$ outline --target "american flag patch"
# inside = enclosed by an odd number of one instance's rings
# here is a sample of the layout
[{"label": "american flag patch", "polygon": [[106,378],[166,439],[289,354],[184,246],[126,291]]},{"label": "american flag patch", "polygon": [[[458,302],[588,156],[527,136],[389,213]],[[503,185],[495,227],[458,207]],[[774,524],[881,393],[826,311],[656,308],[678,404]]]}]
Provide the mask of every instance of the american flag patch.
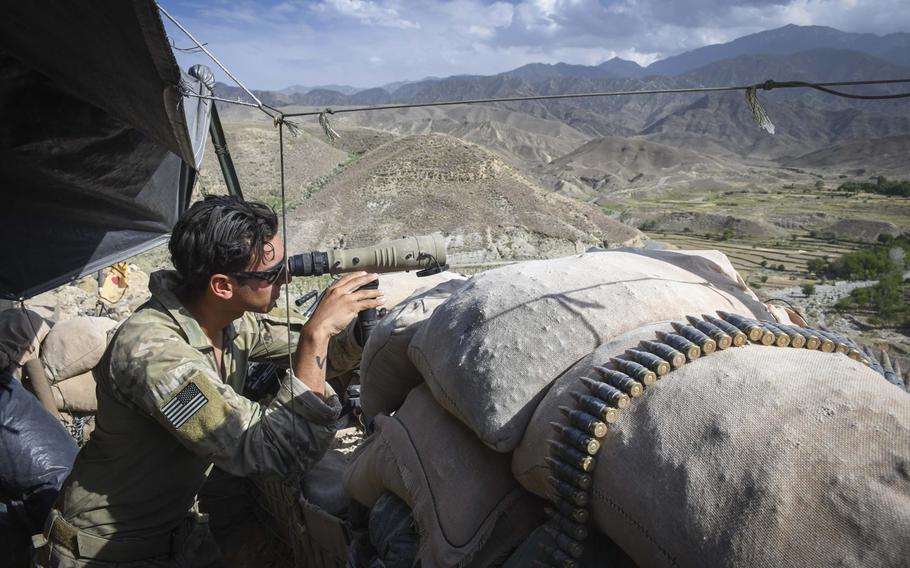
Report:
[{"label": "american flag patch", "polygon": [[177,394],[177,395],[161,408],[163,415],[174,428],[178,429],[207,404],[208,400],[195,383],[191,382]]}]

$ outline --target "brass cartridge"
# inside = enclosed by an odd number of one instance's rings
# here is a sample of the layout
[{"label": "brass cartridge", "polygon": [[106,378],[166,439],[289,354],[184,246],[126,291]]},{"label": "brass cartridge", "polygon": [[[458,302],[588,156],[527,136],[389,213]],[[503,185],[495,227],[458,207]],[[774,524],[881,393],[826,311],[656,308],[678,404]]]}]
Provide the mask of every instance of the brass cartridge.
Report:
[{"label": "brass cartridge", "polygon": [[550,422],[551,427],[559,433],[563,441],[575,448],[590,455],[594,455],[600,450],[600,442],[584,432],[573,427],[563,425],[556,422]]},{"label": "brass cartridge", "polygon": [[633,398],[640,396],[643,392],[643,388],[642,384],[636,381],[624,373],[601,366],[595,366],[594,368],[600,375],[603,380],[616,388],[621,390]]},{"label": "brass cartridge", "polygon": [[558,548],[570,556],[576,559],[581,557],[584,550],[583,545],[570,537],[564,534],[553,524],[548,523],[544,525],[544,530],[552,537]]},{"label": "brass cartridge", "polygon": [[551,500],[555,508],[560,514],[574,522],[581,524],[586,524],[589,519],[589,514],[586,509],[580,508],[565,500],[560,498],[556,498]]},{"label": "brass cartridge", "polygon": [[627,394],[606,383],[600,382],[587,377],[581,377],[580,380],[591,392],[595,396],[607,403],[621,409],[628,407],[630,400]]},{"label": "brass cartridge", "polygon": [[627,349],[626,356],[648,368],[660,377],[670,372],[671,368],[671,364],[667,361],[652,353],[634,349]]},{"label": "brass cartridge", "polygon": [[547,477],[548,482],[555,492],[557,496],[567,500],[571,503],[579,507],[586,507],[589,503],[589,496],[586,491],[576,488],[571,485],[552,476]]},{"label": "brass cartridge", "polygon": [[646,386],[651,386],[657,381],[657,375],[642,365],[638,363],[624,359],[615,358],[611,358],[610,363],[618,370],[626,374]]},{"label": "brass cartridge", "polygon": [[608,404],[598,397],[573,391],[569,394],[574,398],[580,409],[589,414],[598,418],[607,424],[615,423],[618,418],[619,413],[618,409]]},{"label": "brass cartridge", "polygon": [[548,442],[552,454],[559,460],[564,463],[569,464],[578,469],[584,472],[592,472],[596,464],[595,458],[565,444],[557,440],[549,440]]},{"label": "brass cartridge", "polygon": [[658,331],[657,335],[659,339],[668,345],[676,349],[684,354],[689,362],[696,360],[701,356],[701,349],[694,343],[680,335],[672,333],[666,333]]},{"label": "brass cartridge", "polygon": [[596,417],[580,410],[576,410],[565,406],[560,406],[559,409],[569,420],[570,424],[576,428],[596,438],[601,438],[605,436],[607,432],[607,424],[601,421]]},{"label": "brass cartridge", "polygon": [[787,333],[790,339],[790,347],[797,348],[805,348],[808,341],[807,337],[802,329],[788,324],[778,323],[774,325],[786,333]]},{"label": "brass cartridge", "polygon": [[675,369],[679,368],[687,362],[685,355],[668,344],[645,340],[640,343],[646,350],[669,363]]},{"label": "brass cartridge", "polygon": [[723,330],[709,322],[703,320],[692,316],[685,316],[691,325],[714,340],[718,349],[723,350],[732,346],[732,337]]},{"label": "brass cartridge", "polygon": [[716,312],[726,321],[733,325],[745,333],[750,341],[767,345],[773,344],[773,334],[759,326],[755,320],[736,314],[732,314],[722,311]]},{"label": "brass cartridge", "polygon": [[577,523],[566,517],[551,507],[544,507],[544,512],[561,532],[578,541],[584,541],[588,535],[588,530],[584,525]]},{"label": "brass cartridge", "polygon": [[705,314],[703,314],[702,318],[718,327],[730,336],[734,347],[740,347],[746,344],[748,338],[746,334],[738,328],[725,320]]},{"label": "brass cartridge", "polygon": [[566,482],[571,484],[580,489],[586,490],[591,488],[592,484],[592,480],[591,476],[553,458],[548,456],[545,459],[549,466],[552,474],[556,477]]},{"label": "brass cartridge", "polygon": [[831,341],[834,346],[833,351],[837,353],[848,353],[850,347],[846,339],[834,333],[827,331],[818,330],[818,332]]},{"label": "brass cartridge", "polygon": [[[820,348],[822,344],[822,339],[820,335],[811,328],[805,328],[793,325],[788,325],[787,329],[801,334],[805,339],[805,343],[803,347],[810,350],[816,350]],[[792,336],[791,338],[791,345],[792,343]]]},{"label": "brass cartridge", "polygon": [[709,354],[715,351],[717,347],[716,342],[705,334],[694,327],[689,325],[685,325],[677,322],[672,322],[671,324],[678,334],[698,345],[704,354]]},{"label": "brass cartridge", "polygon": [[775,324],[768,321],[761,321],[760,325],[771,332],[774,337],[773,345],[780,347],[786,347],[790,345],[790,339],[789,335]]}]

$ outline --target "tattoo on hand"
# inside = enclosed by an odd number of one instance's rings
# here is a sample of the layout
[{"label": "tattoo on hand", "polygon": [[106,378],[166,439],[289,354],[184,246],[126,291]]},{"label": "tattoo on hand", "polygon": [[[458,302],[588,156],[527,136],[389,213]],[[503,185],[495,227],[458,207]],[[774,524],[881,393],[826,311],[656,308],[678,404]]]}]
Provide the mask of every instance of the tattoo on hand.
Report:
[{"label": "tattoo on hand", "polygon": [[321,358],[320,356],[316,355],[315,357],[317,366],[322,370],[323,369],[324,369],[326,364],[327,358]]}]

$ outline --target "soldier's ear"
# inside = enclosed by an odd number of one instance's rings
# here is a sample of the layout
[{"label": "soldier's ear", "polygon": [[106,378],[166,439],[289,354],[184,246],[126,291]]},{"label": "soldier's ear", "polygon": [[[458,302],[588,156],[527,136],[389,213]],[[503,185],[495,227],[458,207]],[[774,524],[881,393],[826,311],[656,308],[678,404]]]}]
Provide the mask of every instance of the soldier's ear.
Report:
[{"label": "soldier's ear", "polygon": [[219,298],[226,300],[232,299],[234,282],[230,277],[223,274],[215,274],[210,277],[209,284],[209,289],[212,294]]}]

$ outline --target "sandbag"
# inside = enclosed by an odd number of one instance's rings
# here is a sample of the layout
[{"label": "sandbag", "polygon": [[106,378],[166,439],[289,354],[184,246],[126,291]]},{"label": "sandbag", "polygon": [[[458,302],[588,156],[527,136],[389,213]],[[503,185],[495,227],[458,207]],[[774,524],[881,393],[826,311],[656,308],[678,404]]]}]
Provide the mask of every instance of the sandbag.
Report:
[{"label": "sandbag", "polygon": [[[400,407],[410,390],[422,382],[419,372],[407,356],[408,345],[422,323],[431,316],[434,310],[466,282],[464,277],[450,273],[436,275],[438,284],[428,290],[420,290],[394,307],[377,323],[364,349],[360,368],[361,380],[361,405],[366,415],[371,417],[381,413],[390,414]],[[447,279],[439,283],[439,277],[444,274]]]},{"label": "sandbag", "polygon": [[331,448],[313,467],[304,474],[301,480],[301,498],[307,502],[336,517],[346,518],[349,504],[349,496],[345,493],[342,479],[349,462],[347,454]]},{"label": "sandbag", "polygon": [[109,332],[119,323],[111,319],[103,317],[83,316],[57,323],[48,334],[41,347],[41,358],[49,380],[53,383],[71,378],[91,370],[98,362],[106,349]]},{"label": "sandbag", "polygon": [[385,300],[384,307],[389,310],[415,295],[423,293],[438,286],[443,283],[453,280],[465,280],[466,276],[454,272],[446,271],[421,277],[417,276],[416,271],[381,274],[379,280],[379,288],[383,293]]},{"label": "sandbag", "polygon": [[[841,354],[780,347],[749,345],[708,354],[666,375],[623,411],[602,442],[593,476],[590,506],[593,524],[622,547],[637,564],[645,566],[903,566],[910,557],[910,437],[910,397],[873,370]],[[565,423],[559,405],[576,406],[569,392],[587,392],[578,377],[592,374],[590,365],[601,363],[666,327],[656,325],[636,330],[597,349],[557,380],[535,412],[524,438],[514,454],[513,472],[526,488],[541,495],[548,490],[547,440],[554,436],[550,421]]]},{"label": "sandbag", "polygon": [[509,554],[541,520],[542,503],[520,487],[510,473],[510,456],[493,452],[478,441],[471,431],[443,410],[435,401],[424,384],[411,391],[402,407],[392,416],[379,415],[376,419],[376,431],[358,450],[345,476],[345,487],[352,498],[371,508],[384,493],[392,492],[408,504],[423,536],[419,556],[424,566],[467,566],[476,558],[499,558]]},{"label": "sandbag", "polygon": [[420,327],[409,346],[408,355],[442,405],[469,426],[490,448],[506,453],[516,447],[546,386],[583,355],[620,334],[650,322],[682,318],[688,314],[712,313],[718,309],[769,320],[768,310],[734,273],[712,259],[722,254],[710,250],[701,255],[690,252],[616,249],[551,260],[524,262],[478,274],[433,313],[427,324]]},{"label": "sandbag", "polygon": [[13,367],[21,367],[28,360],[38,356],[40,344],[46,337],[51,329],[48,322],[34,311],[21,308],[11,308],[0,311],[0,371]]},{"label": "sandbag", "polygon": [[55,383],[51,388],[58,410],[70,413],[96,413],[98,405],[96,391],[96,383],[91,371]]},{"label": "sandbag", "polygon": [[[3,522],[11,528],[0,539],[0,553],[7,547],[15,549],[28,544],[30,536],[39,532],[64,480],[69,473],[78,450],[76,444],[66,431],[11,374],[0,372],[0,499],[4,504],[7,517]],[[10,558],[5,553],[0,558]]]}]

